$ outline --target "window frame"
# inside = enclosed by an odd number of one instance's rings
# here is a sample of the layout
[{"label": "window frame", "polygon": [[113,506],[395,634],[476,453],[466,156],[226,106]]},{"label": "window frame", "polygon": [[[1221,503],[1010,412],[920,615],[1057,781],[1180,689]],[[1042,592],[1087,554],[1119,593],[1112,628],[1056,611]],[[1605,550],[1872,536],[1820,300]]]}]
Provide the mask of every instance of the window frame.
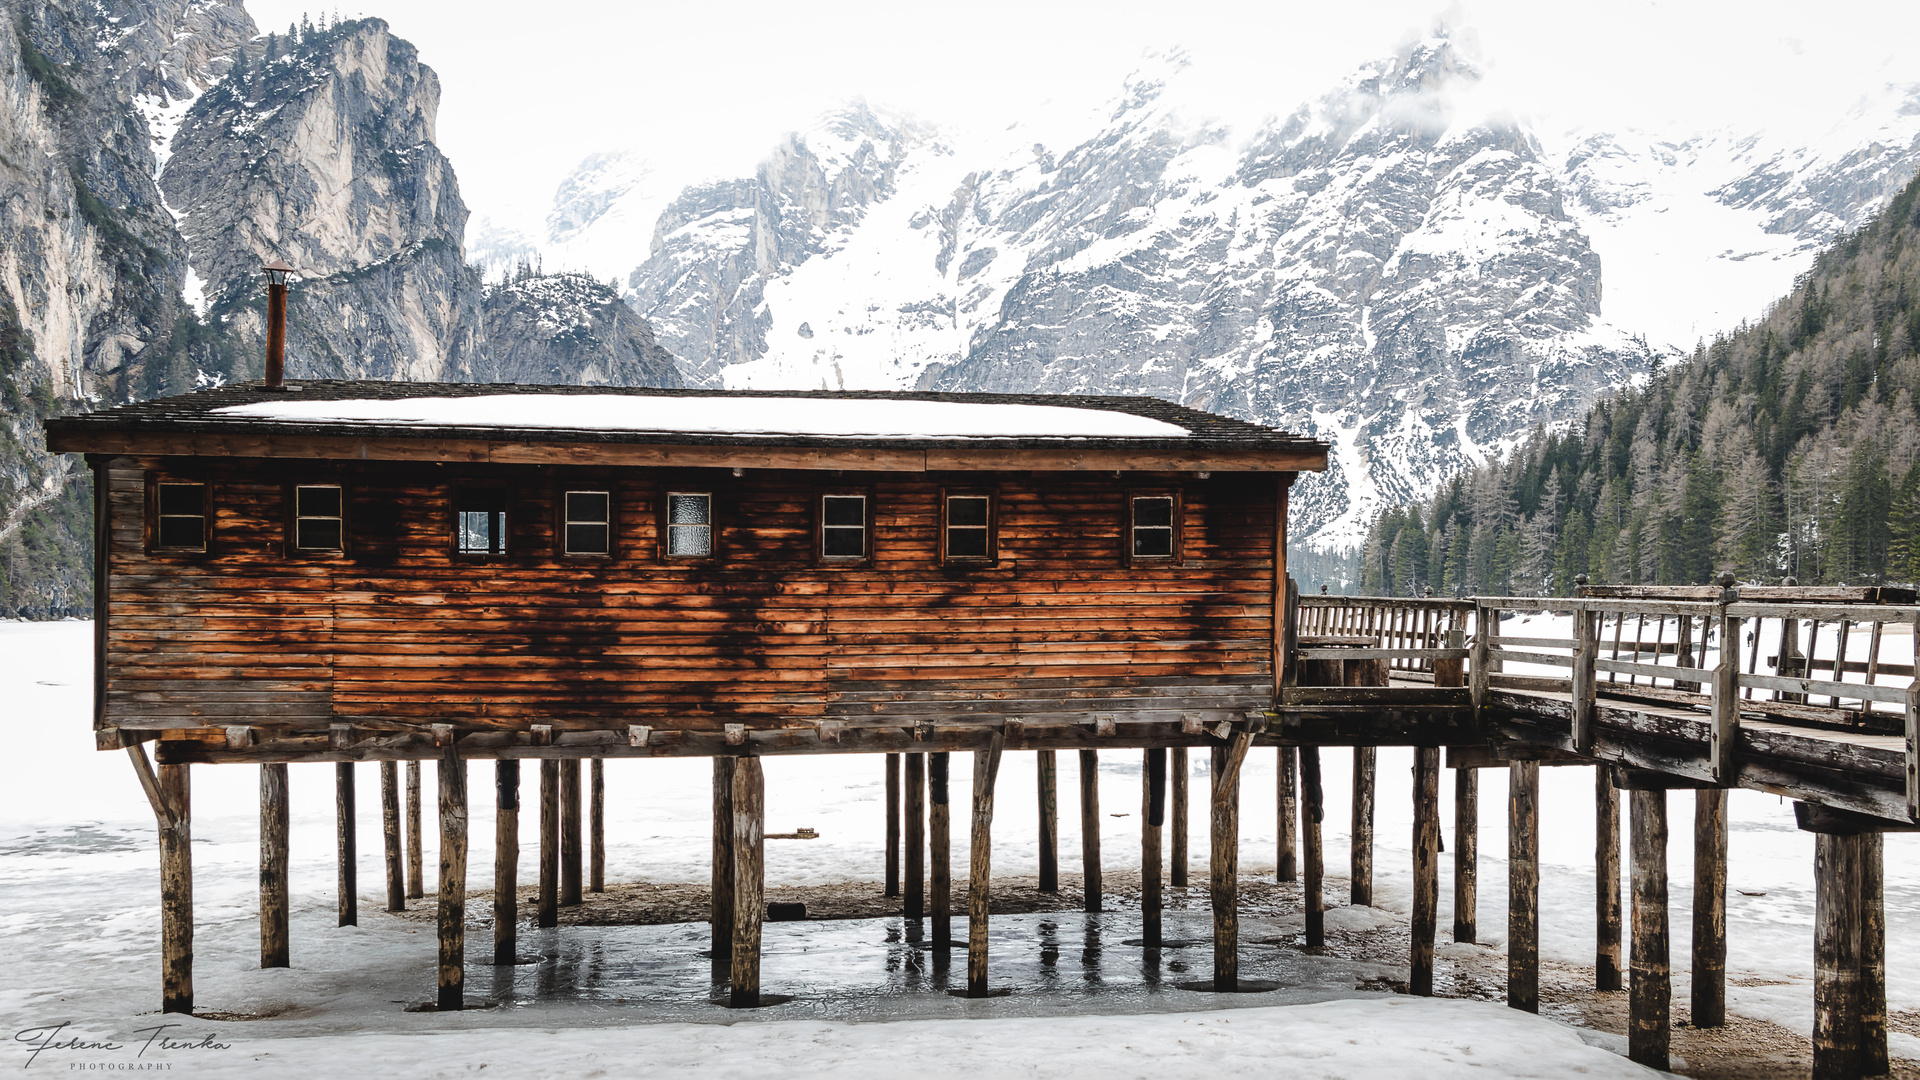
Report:
[{"label": "window frame", "polygon": [[[564,484],[558,488],[555,503],[555,553],[560,559],[610,561],[616,557],[619,549],[617,524],[619,517],[615,490],[611,483],[593,481],[586,484]],[[570,496],[582,494],[604,496],[607,502],[604,526],[607,531],[605,551],[592,552],[572,551],[570,545],[569,526],[574,524],[593,525],[601,522],[577,521],[572,519],[568,504]],[[600,486],[588,486],[598,482]]]},{"label": "window frame", "polygon": [[[720,554],[719,494],[712,486],[706,486],[704,490],[697,484],[661,486],[658,497],[657,526],[658,557],[661,563],[679,564],[707,562],[717,559]],[[674,554],[671,550],[671,521],[672,501],[675,496],[700,496],[708,499],[708,551],[704,554]]]},{"label": "window frame", "polygon": [[[285,550],[289,558],[315,558],[320,559],[346,557],[350,551],[349,536],[349,492],[345,483],[329,479],[290,482],[285,489],[286,509],[286,527]],[[340,497],[338,520],[340,524],[340,545],[333,548],[312,548],[299,546],[299,525],[302,520],[332,518],[326,515],[304,515],[300,514],[299,491],[309,488],[332,488],[339,491]]]},{"label": "window frame", "polygon": [[[454,488],[450,501],[448,549],[455,560],[467,562],[504,561],[516,554],[512,536],[513,520],[513,501],[506,489],[486,486],[462,486]],[[462,548],[460,519],[469,501],[483,500],[494,505],[487,512],[500,513],[501,519],[500,551],[473,551]]]},{"label": "window frame", "polygon": [[[1130,567],[1182,566],[1184,561],[1184,540],[1183,533],[1184,505],[1181,488],[1176,487],[1153,487],[1127,490],[1123,513],[1122,547],[1125,564]],[[1153,528],[1157,526],[1138,526],[1136,522],[1136,500],[1156,498],[1171,500],[1170,541],[1170,553],[1164,556],[1135,554],[1135,530],[1142,527]]]},{"label": "window frame", "polygon": [[[150,472],[147,478],[145,536],[147,553],[153,555],[195,557],[211,554],[214,547],[214,483],[205,477],[157,472]],[[196,547],[161,544],[161,489],[167,486],[198,486],[201,490],[201,544]],[[165,515],[171,517],[188,517],[192,515]]]},{"label": "window frame", "polygon": [[[813,540],[815,563],[822,566],[861,567],[870,565],[874,559],[875,538],[874,534],[875,502],[873,491],[869,488],[857,487],[835,487],[816,490],[813,501]],[[830,498],[858,498],[862,500],[862,552],[859,556],[825,554],[826,524],[826,501]]]},{"label": "window frame", "polygon": [[[998,563],[999,500],[997,491],[991,489],[971,488],[944,488],[940,491],[938,545],[940,562],[944,565],[967,567],[992,566]],[[950,523],[950,500],[956,498],[981,498],[987,501],[987,518],[985,527],[967,526],[955,526]],[[955,555],[950,550],[950,532],[951,528],[983,528],[986,536],[986,552],[982,555]]]}]

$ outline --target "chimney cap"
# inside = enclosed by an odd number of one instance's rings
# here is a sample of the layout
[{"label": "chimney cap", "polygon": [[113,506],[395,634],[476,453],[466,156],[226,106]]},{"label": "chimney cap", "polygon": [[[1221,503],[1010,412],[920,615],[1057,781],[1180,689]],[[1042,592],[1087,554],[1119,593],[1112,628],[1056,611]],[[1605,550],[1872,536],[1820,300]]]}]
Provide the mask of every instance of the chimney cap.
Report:
[{"label": "chimney cap", "polygon": [[295,269],[277,258],[264,264],[261,268],[272,284],[285,284],[289,275],[295,273]]}]

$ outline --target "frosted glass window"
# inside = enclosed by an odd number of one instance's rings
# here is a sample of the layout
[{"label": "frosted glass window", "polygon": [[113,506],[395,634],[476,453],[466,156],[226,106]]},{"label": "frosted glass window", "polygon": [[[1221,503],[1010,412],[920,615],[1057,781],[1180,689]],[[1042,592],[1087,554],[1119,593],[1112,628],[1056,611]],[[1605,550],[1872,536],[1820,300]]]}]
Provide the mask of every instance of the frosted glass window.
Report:
[{"label": "frosted glass window", "polygon": [[823,497],[821,550],[823,557],[833,559],[863,559],[867,552],[866,497],[858,495],[828,495]]},{"label": "frosted glass window", "polygon": [[332,485],[296,486],[295,496],[294,548],[301,551],[343,551],[344,533],[342,488]]},{"label": "frosted glass window", "polygon": [[673,557],[704,557],[712,554],[712,496],[708,493],[669,493],[668,498],[668,556]]},{"label": "frosted glass window", "polygon": [[569,555],[610,555],[610,493],[603,491],[568,491],[564,497],[564,535],[565,553]]},{"label": "frosted glass window", "polygon": [[1132,555],[1136,558],[1171,558],[1173,554],[1174,500],[1171,496],[1144,496],[1132,498]]}]

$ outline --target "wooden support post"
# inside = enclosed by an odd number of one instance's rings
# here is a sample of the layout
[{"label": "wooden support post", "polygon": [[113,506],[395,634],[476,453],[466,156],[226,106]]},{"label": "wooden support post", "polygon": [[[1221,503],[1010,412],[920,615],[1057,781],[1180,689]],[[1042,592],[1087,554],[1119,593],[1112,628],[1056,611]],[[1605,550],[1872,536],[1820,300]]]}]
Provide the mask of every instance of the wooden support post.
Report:
[{"label": "wooden support post", "polygon": [[1372,893],[1375,790],[1377,767],[1377,748],[1357,745],[1353,750],[1352,810],[1350,856],[1350,903],[1355,906],[1371,906]]},{"label": "wooden support post", "polygon": [[1511,1008],[1537,1013],[1539,1008],[1539,930],[1538,915],[1539,865],[1539,765],[1537,761],[1513,761],[1509,768],[1509,865],[1508,1002]]},{"label": "wooden support post", "polygon": [[1415,996],[1433,996],[1435,942],[1437,930],[1438,873],[1440,839],[1439,794],[1440,750],[1436,747],[1416,747],[1414,768],[1413,891],[1409,991]]},{"label": "wooden support post", "polygon": [[468,851],[468,804],[465,760],[460,757],[457,744],[449,741],[438,764],[440,828],[438,920],[439,955],[438,1010],[454,1012],[463,1008],[464,972],[465,889]]},{"label": "wooden support post", "polygon": [[1079,750],[1079,770],[1084,908],[1086,912],[1099,912],[1102,904],[1102,891],[1098,778],[1098,750]]},{"label": "wooden support post", "polygon": [[1600,765],[1595,768],[1596,834],[1595,839],[1596,887],[1596,988],[1601,991],[1619,991],[1622,986],[1622,934],[1620,808],[1619,795],[1609,766]]},{"label": "wooden support post", "polygon": [[1864,1075],[1861,1053],[1862,996],[1861,991],[1862,869],[1865,834],[1819,833],[1815,836],[1816,912],[1815,943],[1816,974],[1814,991],[1813,1076],[1816,1080],[1837,1080]]},{"label": "wooden support post", "polygon": [[559,902],[561,906],[577,906],[583,899],[581,761],[577,759],[560,761],[561,830]]},{"label": "wooden support post", "polygon": [[734,920],[733,904],[736,890],[734,872],[734,780],[737,758],[716,756],[713,761],[711,904],[711,958],[718,963],[731,957]]},{"label": "wooden support post", "polygon": [[1741,620],[1737,617],[1721,617],[1721,648],[1711,688],[1711,726],[1709,734],[1709,756],[1714,778],[1717,783],[1730,786],[1737,782],[1737,764],[1735,756],[1738,742],[1739,716],[1738,677],[1738,646]]},{"label": "wooden support post", "polygon": [[337,909],[338,926],[357,925],[357,867],[354,762],[337,762],[336,770]]},{"label": "wooden support post", "polygon": [[1324,926],[1325,902],[1323,880],[1324,869],[1322,835],[1324,807],[1320,768],[1319,750],[1318,746],[1301,746],[1299,750],[1302,806],[1301,822],[1303,857],[1303,907],[1305,944],[1311,948],[1325,945]]},{"label": "wooden support post", "polygon": [[261,765],[260,812],[260,907],[261,968],[284,968],[290,966],[289,912],[290,908],[289,869],[290,807],[287,764],[279,763]]},{"label": "wooden support post", "polygon": [[733,866],[732,941],[730,987],[730,1005],[736,1008],[757,1007],[760,1003],[762,927],[765,915],[764,888],[764,776],[760,760],[756,755],[737,758],[732,777],[732,798],[731,859]]},{"label": "wooden support post", "polygon": [[925,917],[925,882],[926,756],[923,752],[905,755],[905,917],[917,923]]},{"label": "wooden support post", "polygon": [[1666,854],[1668,835],[1666,790],[1635,789],[1630,792],[1630,828],[1632,840],[1632,880],[1629,1023],[1629,1059],[1652,1068],[1665,1070],[1669,1063],[1671,994]]},{"label": "wooden support post", "polygon": [[560,826],[560,761],[543,758],[540,762],[540,830],[537,923],[540,928],[556,928],[559,902]]},{"label": "wooden support post", "polygon": [[900,754],[890,753],[885,756],[885,794],[886,810],[884,897],[896,897],[900,895],[900,841],[901,791]]},{"label": "wooden support post", "polygon": [[950,832],[949,755],[946,751],[929,755],[928,770],[929,774],[930,905],[934,945],[937,960],[942,959],[951,947],[951,851]]},{"label": "wooden support post", "polygon": [[1298,766],[1297,747],[1281,746],[1277,748],[1277,828],[1276,881],[1290,882],[1298,879],[1298,796]]},{"label": "wooden support post", "polygon": [[1477,853],[1478,831],[1478,770],[1473,768],[1455,769],[1454,910],[1453,941],[1461,943],[1477,942]]},{"label": "wooden support post", "polygon": [[1861,984],[1861,1073],[1869,1077],[1887,1075],[1890,1070],[1887,1040],[1887,1005],[1885,975],[1885,934],[1883,836],[1879,833],[1867,833],[1862,836]]},{"label": "wooden support post", "polygon": [[406,763],[406,794],[407,898],[420,898],[424,897],[424,885],[422,841],[422,783],[420,761],[411,760]]},{"label": "wooden support post", "polygon": [[605,810],[604,760],[596,757],[590,760],[589,829],[589,852],[588,891],[602,894],[605,890]]},{"label": "wooden support post", "polygon": [[1165,778],[1167,753],[1165,749],[1148,749],[1143,752],[1142,791],[1142,868],[1141,882],[1142,938],[1145,948],[1158,949],[1162,941],[1162,835],[1166,807]]},{"label": "wooden support post", "polygon": [[1169,800],[1171,804],[1169,852],[1169,883],[1171,887],[1184,889],[1188,885],[1189,841],[1189,783],[1190,773],[1187,747],[1173,747],[1170,751]]},{"label": "wooden support post", "polygon": [[1058,893],[1058,846],[1059,836],[1056,751],[1051,750],[1037,751],[1037,789],[1039,820],[1039,892]]},{"label": "wooden support post", "polygon": [[1471,648],[1470,668],[1468,674],[1472,704],[1475,711],[1477,725],[1487,704],[1491,663],[1489,636],[1498,632],[1497,611],[1477,602],[1474,613],[1474,633]]},{"label": "wooden support post", "polygon": [[988,931],[991,866],[991,828],[994,788],[1003,747],[1003,736],[996,731],[987,749],[975,751],[970,851],[967,997],[974,998],[987,997]]},{"label": "wooden support post", "polygon": [[1702,789],[1695,791],[1696,805],[1694,820],[1694,868],[1691,979],[1691,1023],[1694,1028],[1720,1027],[1725,1024],[1726,978],[1726,902],[1728,839],[1728,792],[1724,789]]},{"label": "wooden support post", "polygon": [[1575,752],[1582,754],[1591,754],[1594,738],[1594,717],[1597,700],[1596,664],[1598,649],[1598,632],[1594,614],[1577,603],[1573,615],[1575,637],[1571,681],[1572,730]]},{"label": "wooden support post", "polygon": [[[157,794],[165,815],[158,820],[161,880],[162,1013],[192,1013],[194,996],[193,975],[194,940],[192,863],[190,845],[190,765],[181,764],[161,764],[150,795]],[[141,747],[130,747],[144,768],[147,759]]]},{"label": "wooden support post", "polygon": [[496,762],[496,828],[494,894],[494,950],[493,963],[497,966],[514,965],[517,960],[517,872],[519,853],[519,815],[520,761],[516,759],[501,759]]},{"label": "wooden support post", "polygon": [[400,797],[397,761],[380,762],[382,809],[382,826],[388,911],[396,912],[405,910],[404,852],[402,847]]},{"label": "wooden support post", "polygon": [[1238,942],[1237,885],[1239,832],[1239,774],[1253,734],[1244,732],[1235,734],[1229,744],[1216,744],[1212,749],[1210,816],[1210,890],[1214,929],[1213,942],[1214,990],[1224,992],[1236,991],[1238,984],[1237,946]]}]

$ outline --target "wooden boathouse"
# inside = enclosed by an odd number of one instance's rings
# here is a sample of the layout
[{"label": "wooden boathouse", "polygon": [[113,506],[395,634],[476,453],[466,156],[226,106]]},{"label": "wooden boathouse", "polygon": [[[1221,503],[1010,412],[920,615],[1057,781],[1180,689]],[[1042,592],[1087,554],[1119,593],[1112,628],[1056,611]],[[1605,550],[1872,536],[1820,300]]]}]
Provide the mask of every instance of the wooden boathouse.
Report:
[{"label": "wooden boathouse", "polygon": [[[86,454],[97,480],[96,736],[101,749],[129,752],[160,822],[163,1008],[193,1009],[189,770],[197,763],[261,766],[261,964],[287,964],[287,764],[332,761],[341,780],[341,921],[353,919],[351,769],[380,762],[389,907],[420,893],[418,760],[440,761],[439,1007],[461,1008],[465,973],[466,761],[497,762],[495,962],[514,958],[520,760],[540,761],[540,926],[582,889],[581,762],[614,757],[700,756],[714,759],[714,955],[728,961],[733,1005],[760,1000],[764,754],[885,753],[904,766],[906,913],[950,946],[948,753],[973,752],[967,992],[986,994],[993,790],[1003,752],[1038,751],[1044,803],[1054,753],[1143,752],[1143,941],[1159,941],[1163,834],[1171,823],[1174,884],[1184,882],[1186,753],[1209,750],[1213,986],[1236,988],[1239,767],[1254,745],[1279,754],[1280,878],[1305,878],[1307,944],[1324,940],[1319,746],[1355,746],[1355,902],[1371,884],[1372,747],[1416,747],[1411,990],[1432,993],[1443,755],[1454,771],[1454,938],[1476,939],[1478,769],[1510,769],[1509,1004],[1538,1010],[1539,767],[1596,769],[1596,987],[1630,990],[1631,1057],[1664,1067],[1670,1029],[1666,806],[1670,789],[1693,790],[1696,801],[1692,1023],[1711,1027],[1725,1016],[1726,790],[1749,787],[1795,798],[1801,827],[1817,834],[1816,1076],[1874,1075],[1887,1067],[1880,834],[1920,822],[1920,717],[1911,650],[1920,613],[1911,590],[1774,587],[1583,588],[1567,599],[1302,596],[1285,571],[1288,492],[1299,472],[1326,468],[1326,444],[1146,398],[684,391],[304,381],[234,385],[50,422],[50,447]],[[1519,610],[1571,618],[1566,635],[1517,636],[1502,624]],[[1628,793],[1630,912],[1622,913],[1621,790]],[[1088,904],[1099,908],[1097,848],[1090,849]],[[409,830],[402,830],[400,762],[408,763]],[[1043,887],[1057,846],[1041,838]]]}]

